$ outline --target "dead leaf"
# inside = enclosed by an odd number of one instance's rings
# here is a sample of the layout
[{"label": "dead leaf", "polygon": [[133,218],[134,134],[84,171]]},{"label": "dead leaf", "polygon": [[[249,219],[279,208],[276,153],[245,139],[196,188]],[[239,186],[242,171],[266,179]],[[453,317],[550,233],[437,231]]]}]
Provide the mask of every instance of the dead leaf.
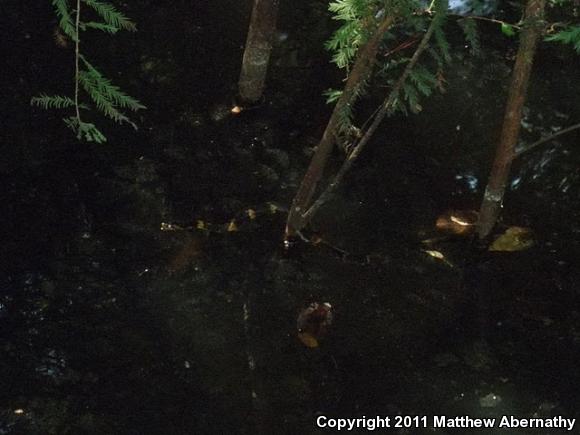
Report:
[{"label": "dead leaf", "polygon": [[473,210],[451,210],[442,214],[437,218],[435,226],[440,231],[460,235],[469,235],[474,231],[478,218],[478,213]]},{"label": "dead leaf", "polygon": [[298,337],[304,345],[310,348],[318,347],[320,341],[326,334],[328,328],[331,324],[333,319],[332,306],[328,303],[320,303],[314,302],[301,311],[298,317],[297,322]]},{"label": "dead leaf", "polygon": [[228,225],[227,230],[227,232],[236,232],[238,231],[238,227],[234,219],[232,219]]},{"label": "dead leaf", "polygon": [[275,214],[276,213],[279,211],[279,207],[276,204],[272,203],[268,203],[269,210],[271,214]]},{"label": "dead leaf", "polygon": [[425,250],[423,251],[432,257],[437,259],[444,260],[445,258],[444,253],[443,255],[440,251],[432,250]]},{"label": "dead leaf", "polygon": [[455,266],[452,262],[447,259],[444,254],[439,251],[433,250],[423,250],[423,252],[436,259],[441,261],[446,265],[452,268],[456,267]]},{"label": "dead leaf", "polygon": [[506,230],[503,234],[496,238],[489,248],[489,251],[496,252],[515,252],[528,249],[534,245],[535,243],[531,229],[523,227],[513,226]]},{"label": "dead leaf", "polygon": [[319,344],[318,340],[310,334],[305,332],[301,333],[298,333],[298,337],[300,340],[306,347],[311,348],[316,348],[320,345]]}]

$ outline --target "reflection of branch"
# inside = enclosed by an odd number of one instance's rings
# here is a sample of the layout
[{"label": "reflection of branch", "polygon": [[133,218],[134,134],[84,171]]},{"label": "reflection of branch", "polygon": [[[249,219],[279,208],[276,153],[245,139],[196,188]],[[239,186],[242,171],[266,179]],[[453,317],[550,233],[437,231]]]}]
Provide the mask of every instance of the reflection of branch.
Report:
[{"label": "reflection of branch", "polygon": [[477,20],[486,21],[498,24],[505,25],[518,29],[522,29],[522,26],[495,19],[481,16],[471,15],[449,14],[449,16],[459,17],[461,19],[473,19]]},{"label": "reflection of branch", "polygon": [[262,428],[260,405],[259,401],[260,399],[256,390],[258,380],[256,376],[256,362],[252,348],[252,344],[250,326],[250,310],[249,306],[250,300],[250,292],[252,291],[248,286],[246,293],[245,300],[243,304],[243,326],[246,344],[246,358],[248,369],[248,380],[250,389],[251,413],[255,419],[252,423]]},{"label": "reflection of branch", "polygon": [[562,130],[558,132],[535,142],[521,150],[515,153],[514,159],[527,152],[535,148],[540,145],[553,140],[561,135],[565,134],[569,132],[580,128],[580,123],[573,125]]}]

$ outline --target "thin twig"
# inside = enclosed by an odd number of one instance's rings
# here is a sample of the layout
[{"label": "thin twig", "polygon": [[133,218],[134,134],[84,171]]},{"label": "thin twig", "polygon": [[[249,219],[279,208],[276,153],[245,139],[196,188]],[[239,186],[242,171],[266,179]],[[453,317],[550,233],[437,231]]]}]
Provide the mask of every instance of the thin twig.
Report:
[{"label": "thin twig", "polygon": [[514,156],[514,159],[531,150],[545,143],[553,140],[561,135],[565,134],[572,131],[580,128],[580,123],[578,123],[549,136],[539,140],[533,143],[529,146],[516,152]]},{"label": "thin twig", "polygon": [[358,157],[386,115],[391,109],[397,98],[406,80],[425,49],[437,25],[437,16],[431,22],[429,27],[408,64],[402,74],[375,116],[373,122],[343,164],[331,183],[315,202],[302,216],[304,222],[308,221],[328,199],[338,186],[353,163]]},{"label": "thin twig", "polygon": [[384,54],[383,58],[384,57],[387,57],[401,50],[403,50],[415,44],[418,40],[419,39],[414,37],[402,43],[398,46]]},{"label": "thin twig", "polygon": [[471,15],[449,14],[449,16],[459,17],[461,19],[473,19],[482,21],[486,21],[498,24],[505,25],[518,29],[520,29],[523,27],[520,25],[509,23],[504,21],[486,17],[473,15]]}]

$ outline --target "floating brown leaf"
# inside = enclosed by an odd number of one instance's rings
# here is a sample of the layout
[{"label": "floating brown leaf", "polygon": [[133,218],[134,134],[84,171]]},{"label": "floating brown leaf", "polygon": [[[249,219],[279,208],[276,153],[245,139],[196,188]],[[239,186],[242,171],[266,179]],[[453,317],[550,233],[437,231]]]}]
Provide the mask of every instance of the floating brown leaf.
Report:
[{"label": "floating brown leaf", "polygon": [[299,331],[298,336],[300,340],[306,347],[311,348],[315,348],[319,346],[319,343],[317,339],[310,334],[305,332],[301,333]]},{"label": "floating brown leaf", "polygon": [[297,321],[298,337],[304,345],[310,348],[318,347],[320,340],[326,335],[327,331],[333,320],[332,307],[328,302],[320,303],[314,302],[300,312]]}]

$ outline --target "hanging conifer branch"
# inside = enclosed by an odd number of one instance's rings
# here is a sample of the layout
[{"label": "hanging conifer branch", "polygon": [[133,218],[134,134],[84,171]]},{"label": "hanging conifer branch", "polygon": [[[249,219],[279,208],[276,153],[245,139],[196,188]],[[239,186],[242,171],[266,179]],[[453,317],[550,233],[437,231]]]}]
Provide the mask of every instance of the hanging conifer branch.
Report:
[{"label": "hanging conifer branch", "polygon": [[77,39],[78,32],[76,32],[74,22],[69,10],[68,1],[66,0],[52,0],[53,7],[55,8],[55,12],[59,20],[59,26],[63,32],[73,40],[73,41]]},{"label": "hanging conifer branch", "polygon": [[106,24],[112,29],[116,29],[115,32],[118,30],[137,31],[135,23],[126,17],[111,4],[95,0],[83,0],[86,4],[95,10],[103,19]]},{"label": "hanging conifer branch", "polygon": [[[60,95],[50,96],[44,94],[31,98],[31,104],[46,109],[57,109],[74,108],[74,115],[64,119],[65,124],[75,132],[78,138],[91,142],[101,143],[106,141],[106,137],[102,134],[94,124],[82,120],[81,109],[85,110],[90,108],[87,104],[81,103],[81,87],[98,111],[118,123],[127,123],[137,130],[137,125],[126,116],[120,109],[135,111],[146,108],[139,101],[123,92],[85,59],[80,50],[80,33],[88,29],[94,29],[113,34],[121,30],[136,31],[136,25],[110,4],[99,0],[76,0],[75,10],[70,11],[68,0],[51,0],[59,20],[59,26],[64,33],[75,42],[74,55],[74,94],[72,98]],[[101,22],[82,22],[81,17],[81,10],[82,2],[92,8],[104,20]]]}]

